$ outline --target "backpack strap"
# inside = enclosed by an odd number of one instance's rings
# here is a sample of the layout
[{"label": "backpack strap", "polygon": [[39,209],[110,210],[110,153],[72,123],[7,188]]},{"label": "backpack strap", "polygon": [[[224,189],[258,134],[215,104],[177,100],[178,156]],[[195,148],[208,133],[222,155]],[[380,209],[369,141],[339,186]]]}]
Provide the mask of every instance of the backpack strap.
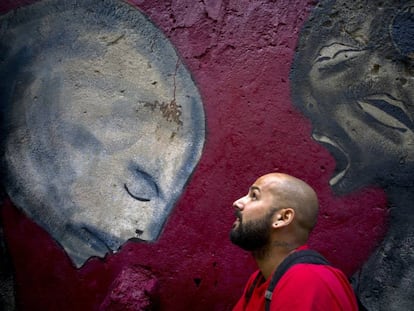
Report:
[{"label": "backpack strap", "polygon": [[272,297],[273,291],[277,284],[280,279],[289,268],[294,265],[300,263],[304,263],[324,265],[330,265],[327,259],[326,259],[320,254],[313,250],[308,249],[304,250],[297,251],[287,256],[278,267],[272,277],[271,281],[267,290],[265,294],[265,310],[268,311],[270,310],[270,305]]},{"label": "backpack strap", "polygon": [[252,284],[247,291],[245,295],[245,299],[247,303],[250,299],[254,291],[254,290],[260,281],[263,277],[263,276],[260,271],[255,278]]}]

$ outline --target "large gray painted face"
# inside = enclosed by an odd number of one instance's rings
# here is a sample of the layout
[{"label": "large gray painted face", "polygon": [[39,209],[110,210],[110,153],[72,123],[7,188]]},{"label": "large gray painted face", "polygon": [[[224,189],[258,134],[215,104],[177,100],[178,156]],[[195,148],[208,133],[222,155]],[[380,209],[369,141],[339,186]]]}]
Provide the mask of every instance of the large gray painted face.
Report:
[{"label": "large gray painted face", "polygon": [[190,75],[163,34],[138,11],[126,4],[114,1],[47,1],[19,10],[18,15],[3,16],[1,38],[3,63],[2,70],[9,81],[1,92],[4,122],[3,163],[7,173],[3,184],[12,201],[50,233],[65,249],[77,266],[82,265],[90,256],[102,256],[110,250],[116,250],[127,240],[134,237],[148,241],[156,240],[172,208],[200,157],[204,140],[204,115],[201,99]]},{"label": "large gray painted face", "polygon": [[411,183],[414,159],[414,139],[413,128],[414,78],[413,74],[414,56],[414,17],[413,1],[402,6],[396,1],[367,1],[320,1],[303,30],[292,70],[292,95],[295,103],[313,122],[313,138],[325,146],[335,158],[337,165],[334,175],[329,182],[336,193],[346,193],[369,183],[400,184]]}]

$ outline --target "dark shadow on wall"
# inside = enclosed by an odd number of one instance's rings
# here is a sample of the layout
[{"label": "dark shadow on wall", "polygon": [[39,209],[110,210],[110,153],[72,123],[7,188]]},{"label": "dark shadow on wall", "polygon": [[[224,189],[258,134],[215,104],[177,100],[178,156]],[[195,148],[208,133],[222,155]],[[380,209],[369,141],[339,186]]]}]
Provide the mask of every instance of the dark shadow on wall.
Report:
[{"label": "dark shadow on wall", "polygon": [[[2,223],[1,210],[0,213],[0,310],[9,311],[15,311],[15,300],[14,271],[11,259],[5,242]],[[0,202],[2,201],[0,198]]]},{"label": "dark shadow on wall", "polygon": [[292,94],[295,105],[311,120],[313,126],[312,137],[330,151],[336,162],[336,169],[330,181],[331,188],[339,195],[347,194],[368,185],[380,185],[387,194],[389,209],[389,226],[386,236],[368,260],[354,276],[354,284],[363,303],[370,310],[411,310],[414,299],[414,230],[412,226],[414,222],[414,122],[414,1],[378,1],[374,0],[334,1],[328,0],[319,2],[302,30],[291,72]]}]

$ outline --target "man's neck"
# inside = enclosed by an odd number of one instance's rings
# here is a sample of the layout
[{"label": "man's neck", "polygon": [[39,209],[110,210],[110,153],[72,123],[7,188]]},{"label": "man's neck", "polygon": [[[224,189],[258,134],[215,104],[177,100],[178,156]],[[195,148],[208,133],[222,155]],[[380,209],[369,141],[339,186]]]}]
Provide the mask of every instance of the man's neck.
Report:
[{"label": "man's neck", "polygon": [[298,247],[302,245],[298,245],[300,244],[280,241],[274,241],[269,245],[268,245],[262,249],[252,252],[259,269],[262,273],[265,279],[268,279],[277,268],[284,259]]}]

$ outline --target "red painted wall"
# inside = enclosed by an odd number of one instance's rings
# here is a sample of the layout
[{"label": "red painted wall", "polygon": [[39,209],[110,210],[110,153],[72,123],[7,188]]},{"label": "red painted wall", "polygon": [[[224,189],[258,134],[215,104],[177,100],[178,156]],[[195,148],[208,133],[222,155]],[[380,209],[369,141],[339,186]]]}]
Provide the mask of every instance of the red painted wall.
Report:
[{"label": "red painted wall", "polygon": [[[168,221],[158,242],[153,244],[126,243],[118,253],[107,256],[104,260],[92,259],[80,270],[73,267],[63,251],[48,235],[9,203],[5,204],[2,210],[6,238],[14,266],[18,310],[119,310],[134,310],[139,304],[142,287],[147,287],[159,297],[159,310],[229,310],[241,294],[245,282],[255,266],[249,254],[232,245],[228,239],[228,233],[234,220],[232,202],[246,193],[249,186],[258,176],[271,171],[285,172],[304,179],[318,191],[321,205],[320,219],[311,239],[311,244],[348,274],[353,273],[366,259],[385,231],[386,198],[380,189],[364,189],[357,193],[343,197],[335,197],[327,184],[336,163],[327,151],[310,138],[310,122],[292,106],[288,76],[300,29],[315,1],[305,0],[254,1],[240,0],[171,1],[135,0],[135,5],[166,33],[191,71],[204,101],[207,123],[206,143],[202,158],[185,191]],[[0,11],[5,12],[28,1],[1,1]],[[112,288],[118,291],[111,296],[116,301],[110,302]]]}]

